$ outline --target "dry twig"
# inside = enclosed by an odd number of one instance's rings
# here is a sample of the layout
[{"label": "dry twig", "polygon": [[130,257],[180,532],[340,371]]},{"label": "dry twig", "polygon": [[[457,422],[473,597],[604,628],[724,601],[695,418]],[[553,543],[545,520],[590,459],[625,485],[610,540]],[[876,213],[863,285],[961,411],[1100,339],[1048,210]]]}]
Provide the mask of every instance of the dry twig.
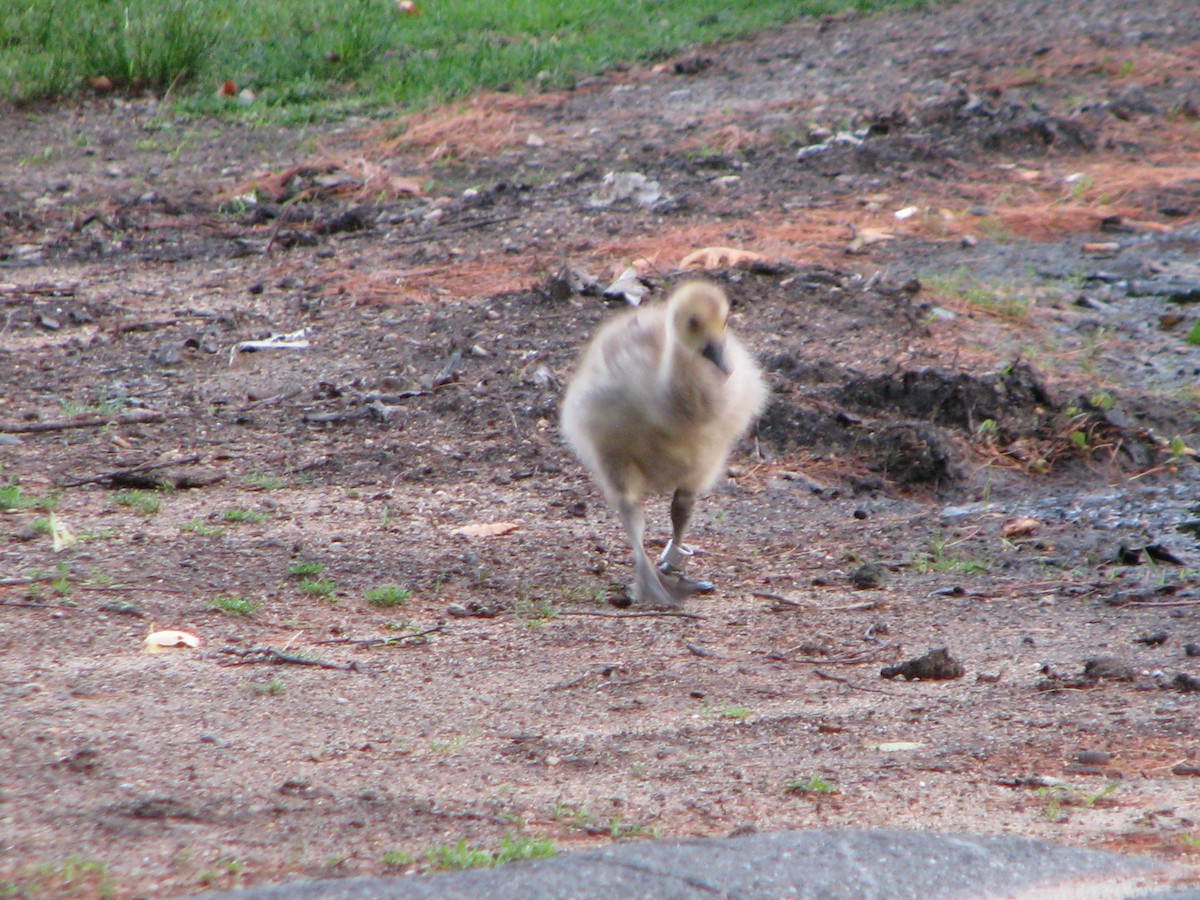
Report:
[{"label": "dry twig", "polygon": [[896,696],[895,692],[884,689],[863,686],[855,684],[848,679],[818,670],[814,670],[813,674],[819,678],[825,680],[832,681],[843,684],[853,689],[862,691],[878,693],[892,696]]},{"label": "dry twig", "polygon": [[270,647],[256,647],[243,650],[231,647],[224,647],[219,652],[239,657],[239,661],[224,663],[224,666],[233,666],[266,663],[289,664],[316,666],[321,668],[348,671],[358,671],[358,664],[353,661],[343,665],[329,662],[324,660],[286,653]]},{"label": "dry twig", "polygon": [[428,635],[444,630],[445,625],[439,625],[420,632],[384,637],[365,638],[359,639],[346,637],[321,640],[312,642],[319,645],[338,644],[351,644],[359,648],[365,648],[373,646],[384,646],[398,644],[403,641],[419,641]]},{"label": "dry twig", "polygon": [[26,433],[58,431],[81,428],[104,427],[111,424],[125,425],[130,424],[146,424],[162,422],[166,417],[163,413],[150,410],[136,410],[132,412],[109,416],[92,415],[68,419],[51,420],[38,422],[11,423],[0,422],[0,432],[11,433]]},{"label": "dry twig", "polygon": [[678,610],[640,611],[621,613],[613,613],[598,611],[575,610],[573,611],[558,611],[557,616],[589,616],[615,618],[653,617],[657,616],[666,617],[678,617],[703,620],[708,618],[701,614]]}]

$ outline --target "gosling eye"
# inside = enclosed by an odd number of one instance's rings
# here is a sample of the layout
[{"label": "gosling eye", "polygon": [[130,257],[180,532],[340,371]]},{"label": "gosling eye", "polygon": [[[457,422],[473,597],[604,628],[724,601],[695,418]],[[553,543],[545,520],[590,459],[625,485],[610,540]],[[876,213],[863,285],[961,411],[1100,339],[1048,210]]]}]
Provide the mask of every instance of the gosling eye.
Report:
[{"label": "gosling eye", "polygon": [[694,315],[689,316],[687,327],[690,332],[695,333],[700,330],[700,321],[698,316]]}]

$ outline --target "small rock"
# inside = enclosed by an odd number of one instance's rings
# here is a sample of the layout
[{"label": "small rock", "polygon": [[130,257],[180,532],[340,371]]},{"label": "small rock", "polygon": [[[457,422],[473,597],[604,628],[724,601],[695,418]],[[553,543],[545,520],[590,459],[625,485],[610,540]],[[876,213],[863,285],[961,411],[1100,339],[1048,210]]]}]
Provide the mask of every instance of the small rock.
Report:
[{"label": "small rock", "polygon": [[1105,679],[1119,681],[1132,681],[1134,677],[1134,672],[1132,668],[1115,657],[1111,656],[1099,656],[1086,661],[1084,666],[1083,673],[1084,678],[1091,680],[1098,680]]},{"label": "small rock", "polygon": [[961,663],[951,656],[947,647],[933,649],[923,656],[915,658],[894,666],[886,666],[881,669],[881,677],[888,679],[902,677],[906,680],[951,680],[963,677],[965,670]]},{"label": "small rock", "polygon": [[1141,636],[1134,639],[1134,643],[1138,643],[1148,646],[1160,646],[1166,643],[1169,637],[1167,632],[1163,631]]},{"label": "small rock", "polygon": [[1200,692],[1200,677],[1195,676],[1184,673],[1178,673],[1172,681],[1172,687],[1176,690],[1183,692]]},{"label": "small rock", "polygon": [[1099,766],[1107,765],[1111,760],[1112,757],[1110,752],[1099,750],[1083,750],[1076,753],[1074,756],[1075,761],[1084,765]]},{"label": "small rock", "polygon": [[884,567],[877,563],[867,563],[860,566],[850,573],[849,580],[856,588],[863,589],[878,588],[882,583],[884,575]]}]

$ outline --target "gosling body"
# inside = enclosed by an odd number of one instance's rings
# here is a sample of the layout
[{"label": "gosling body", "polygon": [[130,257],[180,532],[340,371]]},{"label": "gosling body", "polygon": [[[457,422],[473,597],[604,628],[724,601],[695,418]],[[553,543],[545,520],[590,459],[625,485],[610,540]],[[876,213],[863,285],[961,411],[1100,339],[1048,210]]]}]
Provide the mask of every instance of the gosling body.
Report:
[{"label": "gosling body", "polygon": [[[634,598],[655,606],[677,606],[682,598],[706,585],[683,578],[682,571],[689,552],[683,541],[697,495],[711,488],[720,476],[732,446],[746,432],[763,407],[767,393],[761,372],[749,351],[727,329],[729,302],[720,287],[706,282],[688,282],[678,288],[663,306],[641,308],[619,316],[602,327],[585,350],[563,400],[560,426],[572,449],[596,480],[610,505],[616,510],[633,547],[635,569]],[[672,492],[672,536],[656,568],[644,550],[644,522],[641,503],[646,494]]]}]

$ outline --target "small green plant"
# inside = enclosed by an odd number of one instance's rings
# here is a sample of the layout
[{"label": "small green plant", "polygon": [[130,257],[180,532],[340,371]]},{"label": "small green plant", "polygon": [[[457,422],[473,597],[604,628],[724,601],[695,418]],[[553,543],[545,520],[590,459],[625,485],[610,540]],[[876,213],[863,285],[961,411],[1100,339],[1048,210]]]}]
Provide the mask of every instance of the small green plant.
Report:
[{"label": "small green plant", "polygon": [[804,778],[798,778],[788,781],[784,787],[784,793],[788,794],[811,795],[830,794],[837,793],[837,788],[820,776],[815,774]]},{"label": "small green plant", "polygon": [[514,617],[519,621],[531,627],[537,627],[558,616],[559,610],[552,601],[547,598],[535,598],[523,587],[518,590],[518,595],[514,600],[512,609]]},{"label": "small green plant", "polygon": [[1056,784],[1038,788],[1035,793],[1045,800],[1044,816],[1051,822],[1059,822],[1065,818],[1062,811],[1064,807],[1071,807],[1087,809],[1093,807],[1118,790],[1119,782],[1110,782],[1098,792],[1089,792],[1067,784]]},{"label": "small green plant", "polygon": [[607,831],[610,837],[616,840],[620,840],[633,837],[646,836],[656,839],[660,836],[660,829],[656,826],[648,826],[638,823],[623,823],[620,816],[613,816],[607,824]]},{"label": "small green plant", "polygon": [[32,531],[41,534],[50,534],[52,531],[52,523],[49,517],[39,517],[32,522],[30,527]]},{"label": "small green plant", "polygon": [[988,418],[980,422],[976,427],[976,436],[981,440],[989,444],[994,444],[998,438],[999,432],[999,425],[994,419]]},{"label": "small green plant", "polygon": [[217,595],[210,600],[207,605],[208,609],[217,611],[231,615],[244,616],[251,616],[261,606],[263,602],[237,596]]},{"label": "small green plant", "polygon": [[53,509],[57,502],[57,495],[49,494],[39,497],[25,496],[18,484],[10,482],[0,486],[0,509],[39,509],[48,512]]},{"label": "small green plant", "polygon": [[192,520],[179,526],[181,530],[203,536],[217,536],[225,533],[225,529],[221,527],[208,524],[200,520]]},{"label": "small green plant", "polygon": [[36,889],[27,895],[18,886],[12,891],[7,891],[7,882],[0,882],[0,896],[26,897],[59,896],[89,896],[109,900],[116,896],[116,886],[108,872],[107,864],[99,861],[84,859],[72,854],[60,863],[39,865],[33,868],[32,873],[37,882]]},{"label": "small green plant", "polygon": [[224,857],[217,860],[212,868],[201,870],[196,876],[199,883],[206,885],[213,885],[224,879],[234,883],[239,881],[245,865],[235,858]]},{"label": "small green plant", "polygon": [[385,608],[393,607],[404,604],[412,594],[412,590],[391,585],[368,589],[365,593],[365,599],[372,605]]},{"label": "small green plant", "polygon": [[1200,345],[1200,319],[1191,327],[1184,339],[1189,345]]},{"label": "small green plant", "polygon": [[286,485],[287,481],[283,477],[270,475],[256,470],[254,470],[244,478],[246,484],[259,490],[268,491],[278,490]]},{"label": "small green plant", "polygon": [[988,570],[987,566],[981,561],[971,558],[964,558],[950,550],[951,546],[944,537],[937,536],[930,539],[928,543],[929,549],[913,553],[912,564],[915,570],[924,574],[954,572],[965,574],[985,574]]},{"label": "small green plant", "polygon": [[1171,456],[1169,461],[1172,463],[1178,463],[1187,453],[1188,447],[1181,436],[1176,435],[1171,441],[1168,446]]},{"label": "small green plant", "polygon": [[1180,834],[1180,841],[1185,847],[1192,848],[1200,848],[1200,836],[1189,833]]},{"label": "small green plant", "polygon": [[222,511],[221,516],[222,520],[232,523],[247,523],[259,524],[266,521],[267,517],[266,513],[256,510],[251,510],[239,508],[233,508]]},{"label": "small green plant", "polygon": [[551,820],[567,826],[584,830],[590,830],[594,818],[584,807],[573,807],[560,801],[556,801],[555,806],[550,816]]},{"label": "small green plant", "polygon": [[738,704],[726,703],[717,708],[717,715],[722,718],[732,719],[739,721],[744,720],[750,717],[752,712],[749,708]]},{"label": "small green plant", "polygon": [[317,576],[321,574],[324,568],[324,564],[313,561],[298,561],[289,565],[288,570],[288,575],[294,577],[308,577]]},{"label": "small green plant", "polygon": [[115,504],[120,507],[127,507],[132,508],[141,515],[147,517],[155,515],[161,511],[162,505],[161,497],[152,491],[140,490],[132,490],[118,493],[114,499]]},{"label": "small green plant", "polygon": [[468,737],[464,735],[458,735],[445,740],[431,740],[429,743],[429,750],[435,754],[443,756],[452,756],[457,754],[468,742]]},{"label": "small green plant", "polygon": [[276,676],[267,682],[249,682],[246,686],[249,691],[256,694],[267,695],[278,695],[283,693],[285,687],[284,682],[280,677]]},{"label": "small green plant", "polygon": [[305,578],[298,583],[297,588],[301,593],[311,596],[319,597],[325,599],[332,599],[334,595],[336,588],[335,582],[327,578],[317,579]]},{"label": "small green plant", "polygon": [[50,579],[49,585],[59,597],[65,597],[70,595],[72,588],[69,576],[69,566],[65,563],[58,563],[55,568],[56,573],[54,577]]},{"label": "small green plant", "polygon": [[381,863],[388,867],[402,868],[410,866],[416,862],[416,858],[409,854],[401,850],[394,850],[384,853],[381,859]]},{"label": "small green plant", "polygon": [[457,871],[473,868],[493,867],[517,860],[542,859],[557,856],[557,849],[551,839],[506,835],[496,850],[471,847],[463,836],[455,844],[428,848],[423,855],[433,867]]}]

